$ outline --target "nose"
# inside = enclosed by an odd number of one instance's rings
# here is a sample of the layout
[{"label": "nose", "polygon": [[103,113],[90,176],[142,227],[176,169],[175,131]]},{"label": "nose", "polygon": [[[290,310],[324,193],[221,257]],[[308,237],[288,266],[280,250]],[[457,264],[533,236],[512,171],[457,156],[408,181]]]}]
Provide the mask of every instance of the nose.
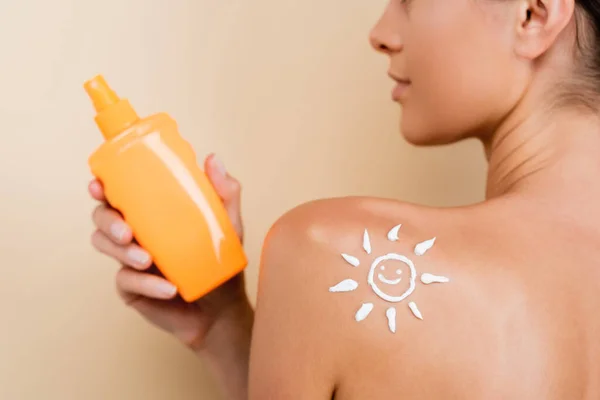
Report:
[{"label": "nose", "polygon": [[389,55],[402,51],[403,45],[402,37],[400,31],[401,11],[394,3],[394,1],[390,1],[383,14],[370,32],[369,39],[371,46],[377,51]]}]

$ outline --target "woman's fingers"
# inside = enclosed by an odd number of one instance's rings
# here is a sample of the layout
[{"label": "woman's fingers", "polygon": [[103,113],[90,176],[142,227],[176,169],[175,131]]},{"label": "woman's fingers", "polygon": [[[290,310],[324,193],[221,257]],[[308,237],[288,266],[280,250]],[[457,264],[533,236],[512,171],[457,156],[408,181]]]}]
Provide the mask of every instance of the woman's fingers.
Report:
[{"label": "woman's fingers", "polygon": [[221,161],[217,159],[214,155],[210,155],[205,161],[205,170],[218,195],[220,196],[239,237],[242,238],[243,234],[243,225],[241,217],[241,185],[237,180],[229,175]]},{"label": "woman's fingers", "polygon": [[93,221],[97,228],[108,237],[116,243],[122,245],[130,243],[133,239],[133,235],[131,229],[125,222],[117,211],[111,208],[106,204],[102,204],[97,206],[93,213]]},{"label": "woman's fingers", "polygon": [[139,246],[135,244],[121,245],[117,244],[103,232],[97,229],[92,236],[92,245],[100,252],[108,256],[117,260],[121,263],[139,270],[144,270],[149,268],[152,264],[151,256]]},{"label": "woman's fingers", "polygon": [[116,280],[117,290],[125,302],[130,304],[141,296],[156,299],[173,299],[177,294],[177,288],[171,283],[165,279],[157,275],[139,271],[125,266],[117,273]]},{"label": "woman's fingers", "polygon": [[88,187],[88,190],[90,194],[95,200],[102,201],[106,201],[104,194],[103,186],[101,184],[98,180],[94,179],[90,183]]},{"label": "woman's fingers", "polygon": [[97,228],[116,243],[121,244],[126,244],[132,241],[133,235],[130,227],[126,224],[121,215],[107,204],[102,185],[98,180],[94,179],[89,184],[88,189],[91,196],[95,199],[104,203],[95,208],[93,215],[93,221]]},{"label": "woman's fingers", "polygon": [[139,246],[133,243],[133,234],[131,228],[126,224],[121,215],[107,204],[102,185],[98,180],[92,180],[88,188],[90,195],[96,200],[104,203],[96,207],[93,214],[93,221],[97,228],[92,237],[92,244],[99,251],[119,261],[124,265],[117,274],[116,279],[117,290],[124,301],[129,304],[140,298],[166,300],[175,298],[177,294],[177,288],[171,283],[162,277],[151,273],[141,271],[146,270],[153,264],[150,255]]}]

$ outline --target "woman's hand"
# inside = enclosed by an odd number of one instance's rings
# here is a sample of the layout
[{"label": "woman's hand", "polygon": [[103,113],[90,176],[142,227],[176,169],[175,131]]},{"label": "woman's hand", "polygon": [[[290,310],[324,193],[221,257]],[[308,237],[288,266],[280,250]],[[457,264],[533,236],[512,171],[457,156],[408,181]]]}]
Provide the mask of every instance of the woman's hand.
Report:
[{"label": "woman's hand", "polygon": [[[204,349],[211,327],[224,325],[234,330],[238,324],[243,331],[251,329],[253,314],[246,295],[243,274],[240,274],[201,299],[193,303],[187,303],[177,296],[176,287],[166,280],[153,265],[150,255],[135,243],[131,229],[124,221],[119,213],[107,204],[101,183],[95,180],[89,184],[89,191],[92,197],[102,203],[94,210],[93,219],[97,229],[92,236],[92,244],[99,251],[120,262],[122,266],[116,275],[117,290],[124,303],[133,308],[154,325],[170,333],[186,345],[196,351]],[[204,169],[222,200],[241,240],[243,235],[243,228],[240,211],[240,185],[237,180],[228,175],[224,167],[212,154],[205,161]],[[236,342],[247,335],[250,339],[250,332],[242,332],[234,337]]]}]

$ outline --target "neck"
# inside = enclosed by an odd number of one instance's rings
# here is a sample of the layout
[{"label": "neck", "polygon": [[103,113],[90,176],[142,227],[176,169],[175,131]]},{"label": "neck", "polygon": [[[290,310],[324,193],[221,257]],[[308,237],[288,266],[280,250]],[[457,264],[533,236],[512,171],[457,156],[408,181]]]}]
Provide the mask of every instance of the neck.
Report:
[{"label": "neck", "polygon": [[575,210],[586,212],[592,207],[596,208],[600,197],[600,118],[596,115],[579,111],[566,110],[560,111],[541,110],[536,113],[515,111],[510,116],[489,139],[483,141],[489,163],[486,198],[491,199],[515,194],[535,200],[539,203],[549,204],[554,208],[559,207],[565,210]]}]

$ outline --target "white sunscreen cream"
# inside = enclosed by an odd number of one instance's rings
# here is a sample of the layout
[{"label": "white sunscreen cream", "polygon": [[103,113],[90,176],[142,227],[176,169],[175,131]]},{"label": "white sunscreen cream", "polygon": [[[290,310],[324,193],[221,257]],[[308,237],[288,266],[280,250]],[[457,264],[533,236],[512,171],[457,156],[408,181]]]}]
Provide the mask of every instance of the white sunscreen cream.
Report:
[{"label": "white sunscreen cream", "polygon": [[398,241],[399,239],[399,235],[398,237],[399,231],[400,227],[401,229],[402,224],[399,224],[390,230],[387,236],[388,240],[393,242],[394,241]]},{"label": "white sunscreen cream", "polygon": [[[389,253],[374,258],[367,276],[367,282],[375,294],[385,301],[392,303],[400,303],[413,293],[416,287],[417,271],[414,263],[406,256],[396,253]],[[358,288],[358,282],[352,279],[346,279],[329,288],[329,292],[351,292]],[[355,321],[360,322],[366,319],[374,309],[374,304],[370,302],[363,302],[355,313]],[[421,273],[420,278],[421,284],[428,285],[435,283],[445,283],[450,282],[449,278],[428,273]],[[414,248],[414,254],[421,257],[432,248],[436,241],[436,237],[418,244]],[[386,309],[386,315],[389,331],[396,333],[396,325],[397,311],[395,306]],[[367,229],[365,229],[362,242],[363,249],[369,256],[372,252],[371,239]],[[357,257],[342,252],[342,258],[353,267],[358,267],[362,264]],[[392,228],[387,235],[387,239],[391,242],[397,242],[401,224]],[[413,315],[419,320],[423,320],[423,316],[416,303],[411,301],[408,306]],[[399,262],[409,269],[396,267],[387,268],[382,263]],[[405,284],[408,279],[408,288],[402,287],[403,293],[396,289],[401,282]]]},{"label": "white sunscreen cream", "polygon": [[440,283],[447,283],[451,280],[449,278],[441,276],[437,276],[429,273],[423,273],[421,277],[421,281],[423,284]]},{"label": "white sunscreen cream", "polygon": [[386,314],[388,321],[388,326],[391,332],[394,333],[396,332],[396,309],[393,307],[391,307],[386,310]]},{"label": "white sunscreen cream", "polygon": [[361,305],[360,309],[356,312],[355,319],[358,322],[363,321],[370,313],[373,309],[374,307],[373,303],[365,303]]},{"label": "white sunscreen cream", "polygon": [[423,320],[423,319],[422,315],[415,302],[410,302],[409,305],[409,307],[412,312],[418,319]]},{"label": "white sunscreen cream", "polygon": [[356,290],[358,287],[358,283],[355,281],[351,279],[347,279],[343,281],[334,286],[330,287],[329,290],[331,292],[347,292]]},{"label": "white sunscreen cream", "polygon": [[356,257],[346,254],[342,254],[342,256],[346,262],[347,262],[354,267],[358,267],[360,265],[360,261]]},{"label": "white sunscreen cream", "polygon": [[372,248],[371,250],[371,245],[369,235],[367,230],[365,228],[363,239],[363,247],[367,254],[371,254]]},{"label": "white sunscreen cream", "polygon": [[[416,270],[414,265],[411,260],[404,256],[393,253],[392,253],[376,258],[371,267],[367,280],[372,289],[380,298],[393,303],[400,302],[410,295],[415,289]],[[382,285],[379,284],[379,282],[390,284],[396,284],[400,282],[400,280],[395,281],[381,281],[382,274],[375,274],[376,270],[380,263],[388,260],[394,260],[399,261],[408,266],[410,270],[409,285],[408,289],[399,296],[391,295],[385,292]]]},{"label": "white sunscreen cream", "polygon": [[431,239],[418,244],[415,246],[414,253],[418,256],[423,256],[426,252],[432,248],[435,242],[436,238]]}]

